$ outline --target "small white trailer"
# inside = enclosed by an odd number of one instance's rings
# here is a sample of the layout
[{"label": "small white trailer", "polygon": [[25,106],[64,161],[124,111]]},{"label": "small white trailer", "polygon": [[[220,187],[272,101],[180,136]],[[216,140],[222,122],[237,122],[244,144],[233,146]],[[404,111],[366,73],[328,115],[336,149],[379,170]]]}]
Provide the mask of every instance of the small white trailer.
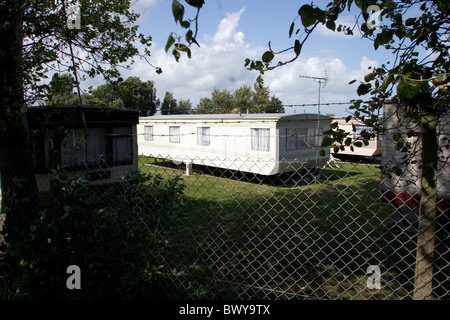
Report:
[{"label": "small white trailer", "polygon": [[140,155],[167,159],[180,163],[184,162],[188,168],[193,164],[215,167],[264,175],[272,175],[289,171],[321,167],[329,160],[329,149],[324,157],[319,155],[323,132],[329,129],[332,118],[315,114],[268,114],[216,114],[176,115],[140,117],[137,130],[138,138],[138,151]]},{"label": "small white trailer", "polygon": [[[368,145],[364,145],[361,147],[354,147],[354,152],[346,145],[344,150],[339,150],[338,154],[334,154],[333,147],[331,151],[335,157],[340,155],[349,156],[356,156],[354,157],[373,159],[381,156],[382,152],[382,135],[378,135],[368,140]],[[356,119],[351,119],[347,122],[345,118],[334,118],[332,123],[338,123],[339,129],[342,129],[351,134],[348,136],[354,140],[362,139],[362,132],[365,131],[371,133],[373,129],[372,127],[365,125],[363,121]]]}]

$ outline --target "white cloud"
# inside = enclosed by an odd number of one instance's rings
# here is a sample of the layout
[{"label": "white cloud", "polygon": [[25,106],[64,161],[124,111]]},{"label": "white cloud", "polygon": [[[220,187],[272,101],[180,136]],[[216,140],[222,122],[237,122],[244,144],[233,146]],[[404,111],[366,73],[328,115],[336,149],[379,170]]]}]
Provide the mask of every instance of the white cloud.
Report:
[{"label": "white cloud", "polygon": [[374,68],[378,67],[378,61],[370,59],[365,56],[363,56],[360,63],[360,69],[356,70],[353,70],[351,74],[353,78],[351,79],[355,79],[362,80],[366,74],[370,73],[370,69],[368,68]]},{"label": "white cloud", "polygon": [[172,92],[177,99],[190,99],[195,108],[201,97],[209,97],[214,88],[225,89],[233,91],[245,84],[253,84],[257,74],[246,70],[244,66],[245,58],[253,56],[262,50],[250,47],[244,40],[246,35],[238,30],[239,20],[245,9],[241,9],[240,11],[228,14],[219,24],[216,33],[209,41],[200,42],[200,47],[192,46],[192,58],[188,60],[187,55],[183,55],[178,63],[170,53],[166,53],[164,49],[158,48],[157,44],[153,46],[151,64],[162,68],[163,73],[158,75],[143,62],[138,61],[130,74],[137,76],[144,80],[154,80],[158,93],[158,97],[162,99],[166,91]]},{"label": "white cloud", "polygon": [[237,29],[241,15],[246,10],[243,7],[240,11],[232,13],[227,14],[226,18],[222,19],[218,26],[217,32],[214,35],[212,39],[214,43],[219,45],[228,43],[233,42],[239,43],[243,43],[244,37],[245,35],[241,32],[237,32]]}]

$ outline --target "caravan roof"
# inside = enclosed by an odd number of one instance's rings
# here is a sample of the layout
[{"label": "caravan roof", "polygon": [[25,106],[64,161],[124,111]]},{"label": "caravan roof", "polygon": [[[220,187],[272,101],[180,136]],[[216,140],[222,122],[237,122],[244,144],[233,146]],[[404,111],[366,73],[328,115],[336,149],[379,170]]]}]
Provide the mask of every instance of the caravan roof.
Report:
[{"label": "caravan roof", "polygon": [[[317,120],[319,115],[309,113],[297,114],[275,113],[240,113],[235,113],[233,114],[191,114],[169,115],[163,115],[144,117],[139,118],[145,120],[234,120],[238,119],[255,120],[288,120],[286,121],[295,120]],[[320,120],[331,120],[332,118],[326,116],[320,115]]]}]

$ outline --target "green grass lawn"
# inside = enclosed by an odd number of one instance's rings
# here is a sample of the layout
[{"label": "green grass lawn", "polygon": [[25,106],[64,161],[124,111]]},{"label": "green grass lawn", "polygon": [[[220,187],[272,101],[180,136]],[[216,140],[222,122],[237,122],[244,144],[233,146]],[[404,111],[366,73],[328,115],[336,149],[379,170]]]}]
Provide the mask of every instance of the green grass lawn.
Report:
[{"label": "green grass lawn", "polygon": [[[165,262],[169,265],[188,265],[197,270],[197,278],[190,279],[196,295],[205,298],[221,297],[236,298],[341,298],[345,299],[384,298],[392,299],[409,297],[414,259],[415,239],[408,234],[380,228],[380,222],[394,212],[393,206],[380,202],[380,172],[376,165],[344,163],[337,168],[323,169],[319,180],[293,188],[260,183],[244,182],[236,179],[198,173],[185,177],[183,169],[155,165],[155,158],[141,158],[141,171],[168,177],[180,174],[186,187],[184,191],[186,198],[185,216],[167,231],[171,246]],[[379,265],[382,272],[382,290],[370,290],[366,288],[367,270],[368,265]]]}]

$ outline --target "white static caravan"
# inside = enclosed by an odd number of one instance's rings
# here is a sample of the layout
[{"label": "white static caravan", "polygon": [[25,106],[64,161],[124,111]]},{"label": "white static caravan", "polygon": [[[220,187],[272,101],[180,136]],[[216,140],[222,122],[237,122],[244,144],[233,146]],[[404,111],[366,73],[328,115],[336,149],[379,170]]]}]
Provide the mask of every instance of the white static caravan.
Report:
[{"label": "white static caravan", "polygon": [[[382,137],[383,136],[379,135],[375,137],[370,139],[368,146],[364,145],[361,147],[354,147],[354,152],[346,145],[344,150],[339,150],[338,154],[333,154],[333,156],[345,155],[346,156],[354,156],[362,158],[371,158],[380,157],[382,153]],[[347,122],[345,118],[335,118],[332,123],[338,122],[339,129],[342,129],[350,133],[349,137],[355,140],[362,139],[361,133],[364,129],[367,132],[372,132],[372,128],[366,125],[361,121],[356,119],[352,119]],[[333,148],[330,152],[334,153]],[[353,132],[353,126],[356,129]]]},{"label": "white static caravan", "polygon": [[266,175],[272,175],[288,171],[294,171],[301,168],[315,168],[323,165],[329,160],[329,151],[323,158],[319,154],[319,148],[322,138],[322,132],[328,130],[332,118],[313,114],[222,114],[176,115],[140,117],[138,128],[138,152],[142,155],[167,159],[180,163],[195,164]]},{"label": "white static caravan", "polygon": [[[398,125],[400,119],[404,118],[405,111],[404,108],[396,103],[390,101],[385,103],[384,107],[383,124],[386,130],[383,134],[382,157],[382,167],[389,168],[399,164],[403,170],[403,174],[399,176],[392,174],[384,179],[381,189],[382,195],[381,200],[399,206],[406,206],[411,208],[418,207],[420,202],[421,174],[420,164],[421,156],[421,144],[420,140],[413,159],[418,162],[410,161],[405,164],[403,158],[405,154],[395,149],[396,142],[394,138],[394,134],[399,134],[404,140],[414,143],[418,138],[414,136],[408,138],[407,133],[411,130],[420,135],[420,129],[416,123],[411,122],[408,118],[404,119],[401,126]],[[445,146],[449,143],[445,138],[450,137],[450,113],[446,113],[441,119],[438,125],[438,144],[442,151],[438,163],[437,186],[437,196],[438,200],[436,208],[439,212],[445,212],[448,216],[450,213],[450,167],[449,163],[450,155],[450,150]]]}]

